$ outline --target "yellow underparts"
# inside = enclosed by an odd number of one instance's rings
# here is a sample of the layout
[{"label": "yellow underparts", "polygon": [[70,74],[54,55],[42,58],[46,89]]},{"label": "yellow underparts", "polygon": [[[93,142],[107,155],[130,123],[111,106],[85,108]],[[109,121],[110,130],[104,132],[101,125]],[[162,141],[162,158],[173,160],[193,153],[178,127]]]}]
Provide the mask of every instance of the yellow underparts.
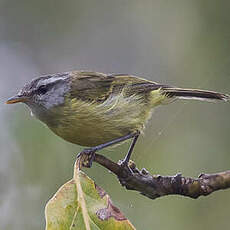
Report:
[{"label": "yellow underparts", "polygon": [[59,136],[68,141],[79,145],[92,147],[112,140],[136,131],[143,131],[145,124],[151,116],[152,108],[160,104],[166,98],[161,93],[160,89],[151,92],[146,96],[144,97],[140,95],[125,96],[121,93],[117,95],[110,96],[107,100],[102,103],[96,102],[86,102],[78,99],[66,100],[65,104],[60,108],[58,107],[52,110],[56,118],[56,123],[51,125],[47,123],[51,130]]}]

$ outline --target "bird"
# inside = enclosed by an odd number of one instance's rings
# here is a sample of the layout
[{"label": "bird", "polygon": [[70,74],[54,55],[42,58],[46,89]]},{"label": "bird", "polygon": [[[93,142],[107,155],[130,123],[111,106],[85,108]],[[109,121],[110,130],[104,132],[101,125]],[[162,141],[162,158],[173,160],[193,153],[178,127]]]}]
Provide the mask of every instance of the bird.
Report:
[{"label": "bird", "polygon": [[186,89],[158,83],[137,76],[125,74],[106,74],[97,72],[85,71],[70,71],[68,72],[44,75],[34,79],[23,87],[17,94],[6,101],[7,105],[21,102],[26,104],[30,109],[33,115],[48,126],[55,134],[67,141],[78,145],[86,147],[79,155],[85,154],[91,157],[86,167],[91,167],[94,158],[95,152],[110,146],[124,142],[129,139],[132,139],[129,149],[122,163],[123,166],[127,166],[138,138],[144,132],[145,126],[152,114],[154,107],[161,105],[168,104],[178,99],[192,99],[206,101],[230,101],[230,96],[227,94],[211,91],[196,89]]}]

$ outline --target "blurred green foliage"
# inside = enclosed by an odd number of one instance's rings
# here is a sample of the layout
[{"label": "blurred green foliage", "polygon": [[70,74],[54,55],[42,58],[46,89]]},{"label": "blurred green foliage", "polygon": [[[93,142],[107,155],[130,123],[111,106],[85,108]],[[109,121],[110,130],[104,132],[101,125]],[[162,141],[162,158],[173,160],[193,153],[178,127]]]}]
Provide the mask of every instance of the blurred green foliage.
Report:
[{"label": "blurred green foliage", "polygon": [[[145,1],[129,0],[106,1],[80,0],[59,1],[49,0],[32,1],[26,0],[17,1],[0,0],[0,96],[1,100],[0,111],[0,144],[1,148],[0,159],[0,228],[5,230],[18,229],[45,229],[44,206],[61,185],[71,178],[73,165],[76,155],[83,148],[65,142],[50,132],[46,127],[29,115],[28,109],[21,105],[7,106],[3,104],[7,97],[12,95],[30,79],[41,74],[60,72],[76,69],[85,69],[110,73],[127,73],[139,75],[155,81],[185,87],[196,87],[230,93],[230,26],[229,1],[171,1],[149,0]],[[148,125],[144,136],[139,140],[132,157],[139,168],[146,167],[150,172],[165,175],[180,172],[187,176],[196,176],[202,172],[216,172],[229,169],[230,155],[229,129],[230,105],[223,103],[177,102],[157,109]],[[115,177],[99,166],[94,164],[92,169],[84,171],[108,192],[115,203],[138,229],[187,229],[208,230],[227,229],[229,225],[230,195],[228,190],[215,193],[208,197],[196,200],[175,196],[166,197],[153,201],[141,196],[137,192],[127,191],[119,185]],[[114,160],[120,160],[125,154],[129,145],[125,144],[102,152]]]}]

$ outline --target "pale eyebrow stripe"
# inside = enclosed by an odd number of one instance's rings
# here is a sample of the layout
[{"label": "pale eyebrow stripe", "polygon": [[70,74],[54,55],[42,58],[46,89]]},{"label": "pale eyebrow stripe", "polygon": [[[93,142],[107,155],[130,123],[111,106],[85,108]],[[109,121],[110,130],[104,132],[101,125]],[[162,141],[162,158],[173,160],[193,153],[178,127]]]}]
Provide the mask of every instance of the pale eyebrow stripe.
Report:
[{"label": "pale eyebrow stripe", "polygon": [[45,79],[39,82],[38,85],[38,86],[50,84],[54,83],[58,81],[67,79],[69,77],[65,76],[61,76],[59,77],[52,77],[48,79]]}]

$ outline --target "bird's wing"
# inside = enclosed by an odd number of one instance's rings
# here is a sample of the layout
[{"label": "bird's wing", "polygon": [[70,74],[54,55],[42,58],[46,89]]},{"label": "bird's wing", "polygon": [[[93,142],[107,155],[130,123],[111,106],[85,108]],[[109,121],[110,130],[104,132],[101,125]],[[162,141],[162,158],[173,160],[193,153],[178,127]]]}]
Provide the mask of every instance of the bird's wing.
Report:
[{"label": "bird's wing", "polygon": [[77,98],[84,101],[93,101],[98,102],[106,100],[112,92],[112,88],[113,78],[106,77],[108,76],[106,75],[101,73],[93,72],[84,72],[76,71],[71,73],[71,87],[70,94],[72,98]]},{"label": "bird's wing", "polygon": [[125,74],[107,75],[102,73],[92,72],[84,72],[76,71],[71,73],[71,81],[72,81],[70,93],[72,98],[78,98],[85,101],[104,102],[111,94],[115,94],[123,91],[127,96],[135,94],[141,94],[145,95],[147,92],[164,87],[164,85],[158,84],[154,82],[150,81],[134,76]]}]

